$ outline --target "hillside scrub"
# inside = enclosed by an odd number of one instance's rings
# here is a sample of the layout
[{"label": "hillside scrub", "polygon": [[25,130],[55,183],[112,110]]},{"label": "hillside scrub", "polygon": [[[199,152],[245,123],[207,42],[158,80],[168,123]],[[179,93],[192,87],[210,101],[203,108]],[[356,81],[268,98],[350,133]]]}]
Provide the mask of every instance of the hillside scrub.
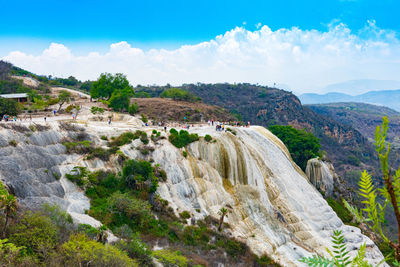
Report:
[{"label": "hillside scrub", "polygon": [[197,102],[201,101],[201,98],[200,98],[194,94],[185,90],[180,89],[176,88],[169,88],[171,89],[167,89],[160,94],[160,97],[163,98],[170,98],[174,100],[192,102]]},{"label": "hillside scrub", "polygon": [[[184,226],[186,220],[175,216],[172,209],[168,207],[168,201],[162,199],[154,193],[156,185],[151,182],[166,179],[165,172],[158,165],[152,166],[150,162],[139,160],[129,160],[124,163],[121,174],[101,172],[88,172],[85,168],[83,177],[79,177],[84,181],[79,183],[92,203],[87,214],[99,220],[115,234],[125,239],[114,245],[144,266],[150,266],[149,261],[151,256],[155,257],[167,265],[179,262],[192,266],[205,262],[200,260],[202,256],[193,258],[193,250],[198,251],[199,255],[207,256],[209,252],[213,255],[214,253],[227,254],[232,266],[236,261],[240,262],[245,258],[251,263],[259,262],[258,258],[251,253],[246,245],[213,230],[218,226],[218,220],[208,217],[203,221],[198,221],[196,225]],[[150,250],[143,240],[153,245],[160,240],[164,240],[169,243],[169,250],[155,253]],[[187,219],[190,215],[186,211],[181,214]],[[85,227],[87,234],[95,230]],[[78,184],[78,180],[73,181]]]},{"label": "hillside scrub", "polygon": [[312,133],[309,133],[304,130],[298,130],[291,126],[274,125],[269,127],[269,130],[281,140],[285,144],[289,151],[294,162],[304,171],[305,171],[307,165],[307,161],[312,158],[319,157],[321,156],[319,139],[315,137]]}]

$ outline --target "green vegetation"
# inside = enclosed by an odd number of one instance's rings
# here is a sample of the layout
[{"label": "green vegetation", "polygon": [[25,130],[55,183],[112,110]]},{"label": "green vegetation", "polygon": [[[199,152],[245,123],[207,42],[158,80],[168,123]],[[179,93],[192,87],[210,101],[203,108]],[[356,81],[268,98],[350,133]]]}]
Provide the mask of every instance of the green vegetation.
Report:
[{"label": "green vegetation", "polygon": [[100,75],[97,81],[93,82],[90,89],[90,93],[91,97],[103,99],[104,97],[108,102],[108,106],[112,108],[116,111],[127,111],[129,107],[129,100],[134,94],[133,89],[129,82],[124,74],[118,73],[114,75],[108,73],[104,73]]},{"label": "green vegetation", "polygon": [[172,144],[178,148],[181,148],[191,143],[199,140],[199,138],[197,134],[189,134],[189,132],[181,129],[179,133],[176,129],[172,128],[170,131],[169,140]]},{"label": "green vegetation", "polygon": [[228,128],[225,130],[233,134],[234,135],[238,134],[236,132],[236,131],[230,128]]},{"label": "green vegetation", "polygon": [[329,196],[326,200],[327,202],[335,212],[338,216],[343,222],[343,223],[348,224],[355,226],[353,222],[353,216],[346,208],[343,204],[330,197]]},{"label": "green vegetation", "polygon": [[166,267],[184,267],[188,266],[188,261],[184,255],[183,257],[179,251],[161,250],[157,250],[159,251],[153,251],[152,255],[156,258]]},{"label": "green vegetation", "polygon": [[[383,176],[381,180],[384,182],[383,186],[379,187],[375,184],[370,174],[365,170],[361,175],[359,183],[358,182],[360,189],[359,194],[362,199],[363,208],[359,210],[358,208],[350,205],[344,200],[344,204],[348,210],[352,213],[358,223],[364,223],[368,228],[370,230],[377,234],[383,241],[385,243],[391,247],[394,252],[395,260],[393,264],[397,266],[400,260],[400,211],[399,206],[400,202],[400,168],[396,170],[392,169],[389,163],[389,156],[391,148],[391,144],[386,141],[389,121],[387,117],[383,117],[383,122],[381,126],[377,126],[375,133],[375,149],[378,154],[381,165],[381,169]],[[397,239],[389,236],[385,230],[385,216],[388,205],[393,209],[398,225],[398,235]],[[378,202],[379,197],[384,200],[383,204]]]},{"label": "green vegetation", "polygon": [[146,115],[145,114],[141,114],[141,120],[145,123],[149,122],[148,121],[148,119]]},{"label": "green vegetation", "polygon": [[312,158],[321,156],[320,149],[320,144],[318,139],[311,133],[309,133],[304,130],[298,130],[291,126],[274,125],[269,127],[269,130],[281,140],[285,144],[289,151],[294,162],[304,170],[305,170],[308,160]]},{"label": "green vegetation", "polygon": [[132,140],[140,139],[144,144],[148,144],[149,142],[146,132],[138,130],[135,133],[131,132],[126,132],[122,134],[110,142],[109,145],[111,147],[119,147],[132,142]]},{"label": "green vegetation", "polygon": [[21,111],[21,105],[17,102],[13,100],[2,98],[0,98],[0,116],[2,117],[6,114],[10,116],[17,116]]},{"label": "green vegetation", "polygon": [[104,108],[93,106],[91,108],[91,112],[92,114],[96,114],[100,113],[98,114],[103,114],[105,110],[104,109]]},{"label": "green vegetation", "polygon": [[[8,193],[1,182],[0,185],[0,223],[2,231],[2,239],[0,239],[0,266],[65,266],[69,265],[74,266],[139,266],[134,259],[130,258],[125,250],[113,245],[105,245],[98,240],[97,235],[104,230],[87,227],[78,226],[78,230],[74,227],[71,216],[56,206],[45,204],[40,210],[33,212],[21,209],[16,213],[18,207],[16,198]],[[87,235],[81,230],[86,228]],[[90,238],[90,232],[96,233]]]},{"label": "green vegetation", "polygon": [[108,106],[112,108],[113,110],[118,111],[127,111],[129,108],[129,100],[133,95],[133,90],[131,89],[125,89],[123,90],[118,90],[113,92],[111,97],[108,102]]},{"label": "green vegetation", "polygon": [[179,212],[179,216],[183,219],[189,219],[191,216],[189,212],[188,211],[184,211],[180,213]]},{"label": "green vegetation", "polygon": [[16,140],[10,140],[9,142],[9,146],[10,145],[14,147],[16,147],[18,144]]},{"label": "green vegetation", "polygon": [[323,266],[330,266],[343,267],[347,266],[368,267],[372,267],[365,259],[366,248],[366,244],[364,243],[357,252],[357,255],[352,259],[350,259],[349,252],[344,241],[344,237],[341,231],[335,230],[332,235],[333,251],[326,247],[326,249],[330,256],[330,258],[322,256],[316,255],[311,256],[313,257],[304,257],[299,261],[305,263],[309,266],[316,266],[314,267]]},{"label": "green vegetation", "polygon": [[135,103],[134,103],[130,105],[128,109],[128,113],[131,115],[133,115],[137,113],[139,109],[138,105]]},{"label": "green vegetation", "polygon": [[205,140],[205,141],[209,142],[213,139],[212,138],[210,135],[206,134],[204,138]]},{"label": "green vegetation", "polygon": [[97,81],[93,82],[92,89],[91,87],[90,93],[91,97],[96,98],[103,98],[110,99],[113,93],[118,91],[127,90],[132,90],[132,88],[129,83],[129,82],[126,77],[126,76],[120,73],[113,75],[109,73],[102,73],[98,79]]},{"label": "green vegetation", "polygon": [[61,248],[62,253],[65,255],[65,261],[66,265],[79,266],[139,266],[136,262],[130,258],[129,258],[127,254],[115,247],[111,245],[104,245],[98,242],[89,239],[86,235],[77,234],[75,235],[71,235],[70,240],[62,245]]},{"label": "green vegetation", "polygon": [[167,89],[160,94],[160,97],[163,98],[170,98],[174,100],[183,101],[193,102],[197,102],[201,101],[201,98],[198,97],[192,93],[185,90],[180,89],[176,88],[169,88],[171,89]]},{"label": "green vegetation", "polygon": [[69,103],[71,99],[71,94],[70,92],[65,90],[61,90],[58,96],[58,100],[59,106],[58,111],[60,111],[64,103]]}]

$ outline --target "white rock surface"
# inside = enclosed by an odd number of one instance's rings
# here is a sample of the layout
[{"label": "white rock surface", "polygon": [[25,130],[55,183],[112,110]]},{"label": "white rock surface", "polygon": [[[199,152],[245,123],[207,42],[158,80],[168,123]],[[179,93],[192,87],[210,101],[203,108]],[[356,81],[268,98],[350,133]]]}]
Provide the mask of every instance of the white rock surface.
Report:
[{"label": "white rock surface", "polygon": [[[360,233],[359,229],[344,225],[297,165],[293,163],[287,150],[280,140],[263,127],[254,126],[250,128],[235,128],[236,136],[228,132],[216,132],[212,127],[191,128],[190,132],[196,132],[200,135],[210,134],[216,142],[207,142],[202,139],[189,145],[186,149],[189,155],[185,158],[182,154],[183,149],[177,149],[165,139],[155,144],[155,151],[149,156],[167,172],[167,182],[161,183],[158,192],[162,198],[167,199],[177,214],[187,209],[198,220],[208,215],[219,217],[218,212],[221,207],[228,207],[229,213],[225,221],[231,225],[233,236],[247,243],[254,253],[258,255],[267,254],[283,266],[298,266],[302,264],[298,261],[302,256],[309,256],[316,253],[325,254],[325,247],[330,246],[330,236],[335,229],[342,230],[348,243],[349,248],[354,249],[366,242],[368,247],[366,256],[374,266],[384,258],[370,239]],[[65,150],[62,145],[57,144],[66,133],[59,130],[56,123],[51,122],[51,131],[35,133],[30,136],[7,129],[0,129],[0,178],[13,189],[20,201],[27,205],[39,204],[45,202],[57,203],[71,214],[77,222],[90,224],[96,226],[98,222],[83,213],[88,208],[89,201],[77,187],[65,179],[55,180],[51,172],[68,173],[75,165],[86,166],[91,170],[106,168],[117,171],[118,166],[105,163],[101,161],[85,161],[79,155],[65,155]],[[144,129],[150,133],[152,128],[141,128],[141,122],[135,118],[128,121],[114,121],[110,127],[104,122],[86,121],[86,130],[97,144],[102,144],[99,135],[116,136],[128,130]],[[137,141],[120,149],[131,158],[145,157],[136,149],[130,148],[141,144]],[[17,140],[18,146],[14,148],[7,143],[13,139]]]},{"label": "white rock surface", "polygon": [[317,158],[313,158],[315,159],[310,159],[307,163],[306,170],[306,174],[310,182],[319,190],[325,193],[326,196],[331,196],[333,192],[335,179],[336,179],[336,174],[333,166],[330,162],[323,161]]}]

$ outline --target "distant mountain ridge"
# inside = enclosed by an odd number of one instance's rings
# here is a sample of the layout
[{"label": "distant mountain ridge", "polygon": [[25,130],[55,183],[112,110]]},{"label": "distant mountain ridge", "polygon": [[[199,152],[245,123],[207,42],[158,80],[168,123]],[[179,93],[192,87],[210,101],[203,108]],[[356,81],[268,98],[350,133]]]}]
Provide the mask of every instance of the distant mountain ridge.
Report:
[{"label": "distant mountain ridge", "polygon": [[397,111],[400,111],[400,89],[398,90],[370,91],[366,93],[354,96],[342,93],[333,92],[325,94],[308,93],[300,95],[299,98],[302,104],[321,104],[343,102],[358,102],[384,106],[388,107]]},{"label": "distant mountain ridge", "polygon": [[327,85],[320,93],[336,92],[348,94],[353,95],[358,95],[363,94],[367,92],[377,90],[377,89],[382,90],[395,90],[400,89],[400,81],[392,80],[387,80],[365,79],[360,79],[356,80],[351,80],[343,82]]}]

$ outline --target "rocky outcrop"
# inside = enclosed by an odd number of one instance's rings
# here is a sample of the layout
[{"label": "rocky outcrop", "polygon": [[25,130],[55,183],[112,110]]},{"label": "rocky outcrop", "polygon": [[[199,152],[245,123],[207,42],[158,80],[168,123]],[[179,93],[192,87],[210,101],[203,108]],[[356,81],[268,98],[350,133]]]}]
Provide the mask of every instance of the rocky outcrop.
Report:
[{"label": "rocky outcrop", "polygon": [[334,184],[337,180],[337,176],[331,163],[315,158],[313,159],[310,159],[307,163],[306,170],[306,174],[310,182],[321,192],[327,197],[333,195]]},{"label": "rocky outcrop", "polygon": [[[151,144],[156,149],[150,155],[144,155],[134,148],[140,145],[140,139],[121,147],[121,151],[130,158],[151,158],[167,172],[167,182],[161,182],[157,192],[162,198],[167,199],[176,214],[188,210],[196,221],[208,215],[217,218],[219,209],[225,206],[229,211],[226,221],[230,226],[233,236],[247,244],[253,252],[260,256],[266,254],[284,266],[300,266],[299,259],[303,256],[309,256],[315,253],[326,254],[325,247],[330,246],[330,236],[335,228],[343,231],[349,248],[353,250],[365,242],[367,245],[366,258],[375,265],[384,258],[371,240],[362,234],[358,228],[344,225],[319,193],[310,183],[305,175],[291,159],[287,149],[280,140],[263,127],[254,126],[250,128],[236,128],[236,136],[229,132],[217,132],[211,127],[203,127],[190,129],[200,135],[211,134],[215,142],[206,142],[203,138],[182,149],[177,149],[168,140],[163,139]],[[22,203],[27,206],[34,206],[44,202],[57,203],[74,217],[74,221],[94,224],[98,222],[83,213],[89,206],[88,200],[81,191],[64,177],[75,165],[86,166],[90,171],[107,168],[117,172],[120,166],[97,160],[86,161],[84,157],[77,155],[65,155],[65,149],[60,143],[63,137],[69,134],[58,127],[56,123],[50,123],[49,129],[41,132],[20,132],[10,129],[0,129],[0,179],[10,187]],[[115,136],[128,130],[135,130],[140,123],[114,122],[109,127],[106,123],[86,121],[85,131],[97,145],[105,145],[104,141],[100,141],[99,135]],[[182,156],[184,148],[187,152],[187,157]],[[149,132],[153,129],[140,128]]]}]

